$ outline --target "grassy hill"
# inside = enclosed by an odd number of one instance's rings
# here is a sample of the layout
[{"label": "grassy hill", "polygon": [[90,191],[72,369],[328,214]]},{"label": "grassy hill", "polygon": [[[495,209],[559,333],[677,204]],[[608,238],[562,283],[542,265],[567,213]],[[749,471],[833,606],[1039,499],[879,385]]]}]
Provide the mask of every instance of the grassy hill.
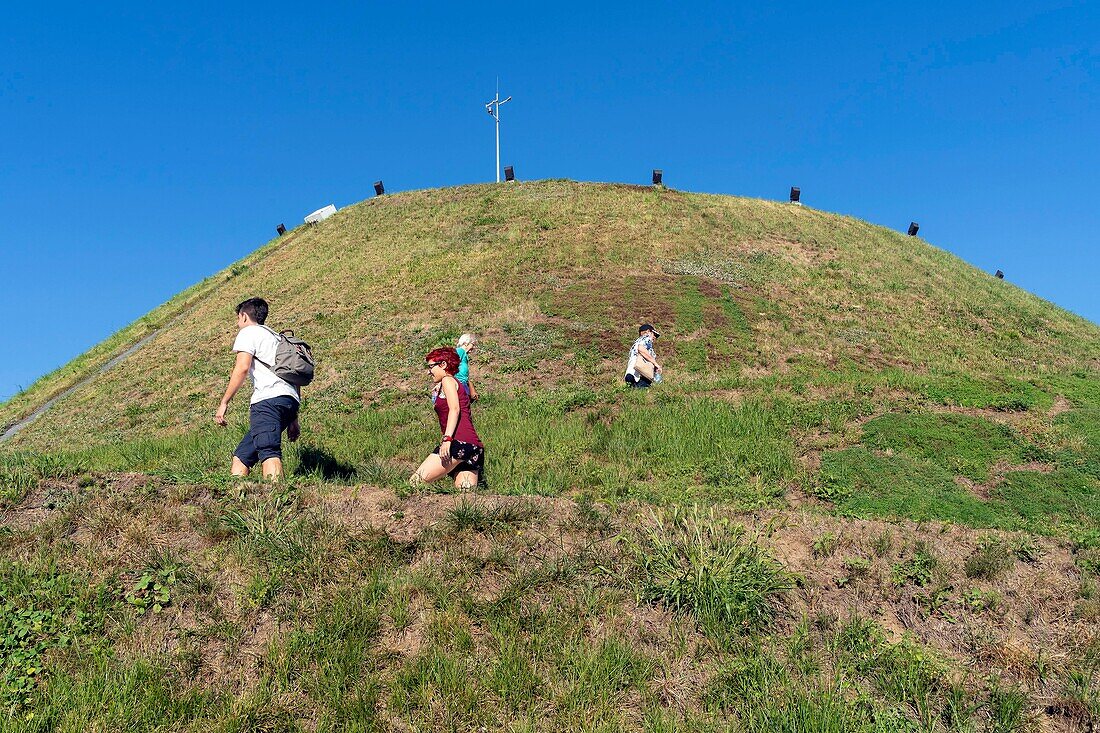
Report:
[{"label": "grassy hill", "polygon": [[[357,203],[315,227],[300,228],[189,290],[0,407],[2,427],[65,395],[0,447],[0,664],[1,730],[545,730],[1073,730],[1100,723],[1100,328],[913,238],[845,217],[785,204],[640,187],[548,181],[401,193]],[[278,488],[226,479],[227,459],[246,425],[246,397],[237,397],[228,430],[210,420],[232,363],[233,305],[254,294],[271,301],[273,326],[293,328],[314,345],[320,368],[302,411],[303,438],[286,456],[291,480]],[[488,446],[489,491],[468,495],[409,491],[404,480],[435,442],[421,357],[465,331],[478,332],[475,421]],[[626,349],[643,319],[658,325],[666,382],[642,394],[621,385]],[[102,365],[149,335],[146,345],[101,374]]]}]

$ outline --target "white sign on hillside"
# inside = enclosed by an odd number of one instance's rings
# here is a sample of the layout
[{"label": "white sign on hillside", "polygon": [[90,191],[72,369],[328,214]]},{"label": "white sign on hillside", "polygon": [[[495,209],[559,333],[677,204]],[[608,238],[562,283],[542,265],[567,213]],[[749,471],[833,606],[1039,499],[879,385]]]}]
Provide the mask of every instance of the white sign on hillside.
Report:
[{"label": "white sign on hillside", "polygon": [[330,204],[307,215],[304,220],[306,224],[314,224],[324,220],[335,214],[337,210],[334,205]]}]

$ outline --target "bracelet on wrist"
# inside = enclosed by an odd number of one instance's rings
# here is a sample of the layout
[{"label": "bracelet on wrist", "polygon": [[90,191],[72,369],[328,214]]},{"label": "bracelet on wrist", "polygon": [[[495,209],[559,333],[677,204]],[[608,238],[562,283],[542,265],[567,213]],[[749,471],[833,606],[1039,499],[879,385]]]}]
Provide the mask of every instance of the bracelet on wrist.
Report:
[{"label": "bracelet on wrist", "polygon": [[450,442],[454,441],[452,436],[445,435],[443,436],[442,437],[442,442]]}]

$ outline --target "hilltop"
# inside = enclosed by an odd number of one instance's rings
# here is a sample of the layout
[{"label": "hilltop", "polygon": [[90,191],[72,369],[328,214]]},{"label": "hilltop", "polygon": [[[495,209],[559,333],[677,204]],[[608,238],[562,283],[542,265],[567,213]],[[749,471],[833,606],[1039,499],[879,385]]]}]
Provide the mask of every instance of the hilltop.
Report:
[{"label": "hilltop", "polygon": [[[788,730],[1075,729],[1100,721],[1100,604],[1100,328],[916,238],[809,207],[634,186],[543,181],[408,192],[363,201],[314,226],[299,227],[180,295],[1,406],[0,426],[11,426],[58,399],[0,447],[0,596],[19,598],[30,617],[9,608],[0,620],[0,667],[15,729],[147,728],[248,730],[642,728],[653,730]],[[321,367],[302,411],[303,439],[286,456],[291,480],[280,489],[225,479],[227,460],[246,423],[246,398],[237,397],[227,431],[210,421],[232,361],[233,305],[255,294],[270,300],[274,326],[293,329],[313,345]],[[470,495],[411,493],[404,480],[434,442],[421,357],[465,331],[478,332],[476,421],[489,449],[488,491]],[[626,351],[641,321],[657,324],[667,381],[641,395],[621,385]],[[87,702],[105,696],[120,702],[107,711]]]}]

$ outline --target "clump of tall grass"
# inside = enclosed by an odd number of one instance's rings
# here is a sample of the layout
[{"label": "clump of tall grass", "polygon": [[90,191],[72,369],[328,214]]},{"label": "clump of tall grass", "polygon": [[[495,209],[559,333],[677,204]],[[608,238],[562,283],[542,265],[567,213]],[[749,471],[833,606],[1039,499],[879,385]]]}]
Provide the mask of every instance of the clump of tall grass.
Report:
[{"label": "clump of tall grass", "polygon": [[1011,568],[1015,563],[1015,557],[1007,543],[997,538],[990,537],[982,540],[974,551],[965,562],[964,570],[967,577],[991,580]]},{"label": "clump of tall grass", "polygon": [[793,586],[791,575],[746,533],[744,528],[714,514],[694,508],[688,511],[676,509],[664,517],[657,516],[651,528],[636,531],[628,543],[639,571],[639,594],[645,600],[692,614],[707,633],[749,633],[768,625],[777,613],[784,593]]},{"label": "clump of tall grass", "polygon": [[448,522],[453,531],[460,532],[466,530],[485,533],[525,524],[541,516],[542,513],[538,506],[528,502],[510,502],[493,506],[474,503],[464,499],[448,511]]},{"label": "clump of tall grass", "polygon": [[12,452],[0,454],[0,508],[19,503],[35,487],[44,479],[60,479],[71,478],[80,474],[86,469],[86,464],[81,461],[50,453]]},{"label": "clump of tall grass", "polygon": [[227,511],[221,520],[227,530],[236,537],[241,548],[249,552],[258,559],[274,565],[291,567],[299,565],[308,558],[312,538],[298,511],[296,501],[287,494],[277,494],[268,502],[247,509]]}]

